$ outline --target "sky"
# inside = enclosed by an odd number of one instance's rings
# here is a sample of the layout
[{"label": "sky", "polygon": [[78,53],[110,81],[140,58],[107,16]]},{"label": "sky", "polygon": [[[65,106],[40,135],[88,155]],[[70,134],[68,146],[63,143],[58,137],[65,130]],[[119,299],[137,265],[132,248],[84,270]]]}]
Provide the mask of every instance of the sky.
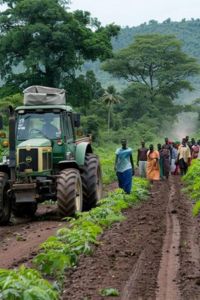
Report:
[{"label": "sky", "polygon": [[200,0],[71,0],[71,5],[70,3],[71,10],[77,10],[77,9],[89,11],[93,17],[97,17],[100,22],[104,25],[113,23],[123,26],[121,27],[130,26],[128,27],[136,26],[153,19],[161,22],[169,18],[173,21],[179,21],[183,19],[200,18]]}]

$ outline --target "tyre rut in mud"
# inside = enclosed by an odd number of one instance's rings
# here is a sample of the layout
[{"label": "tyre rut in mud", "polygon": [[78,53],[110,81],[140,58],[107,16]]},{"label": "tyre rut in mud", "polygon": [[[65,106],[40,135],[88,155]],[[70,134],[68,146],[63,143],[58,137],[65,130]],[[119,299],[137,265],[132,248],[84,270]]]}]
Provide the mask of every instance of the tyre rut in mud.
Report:
[{"label": "tyre rut in mud", "polygon": [[77,212],[83,211],[82,210],[82,184],[80,174],[78,170],[74,169],[66,169],[61,171],[57,180],[57,202],[59,215],[64,217],[65,216],[69,216],[73,215]]},{"label": "tyre rut in mud", "polygon": [[3,225],[9,222],[10,217],[11,213],[11,200],[7,193],[7,192],[9,189],[8,176],[6,173],[0,172],[0,225]]},{"label": "tyre rut in mud", "polygon": [[85,160],[85,164],[83,168],[83,171],[81,175],[83,188],[83,208],[84,210],[88,210],[95,206],[97,202],[101,199],[102,195],[102,176],[100,164],[97,156],[93,154],[87,154]]},{"label": "tyre rut in mud", "polygon": [[[192,215],[192,204],[181,191],[183,185],[178,176],[170,176],[168,180],[153,183],[149,199],[140,203],[135,206],[124,211],[126,218],[122,223],[116,223],[101,235],[100,243],[94,249],[92,256],[82,256],[79,261],[77,268],[72,270],[65,279],[64,286],[63,300],[78,300],[83,299],[102,300],[103,298],[100,293],[101,290],[109,287],[115,288],[119,291],[120,295],[117,299],[122,300],[151,299],[162,300],[167,299],[180,300],[199,299],[200,291],[199,276],[200,264],[200,254],[199,250],[200,242],[200,225],[199,218],[194,219]],[[159,277],[159,272],[164,269],[163,276]]]}]

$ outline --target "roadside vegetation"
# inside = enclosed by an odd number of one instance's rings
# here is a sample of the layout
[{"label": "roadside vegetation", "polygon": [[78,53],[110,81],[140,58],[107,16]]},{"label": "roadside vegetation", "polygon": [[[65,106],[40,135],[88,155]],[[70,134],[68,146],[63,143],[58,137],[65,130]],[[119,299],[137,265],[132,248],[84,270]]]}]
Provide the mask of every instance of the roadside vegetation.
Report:
[{"label": "roadside vegetation", "polygon": [[41,275],[37,270],[28,269],[22,266],[18,269],[10,270],[6,270],[0,269],[0,299],[5,300],[58,300],[58,293],[54,287],[46,280],[43,279]]},{"label": "roadside vegetation", "polygon": [[200,210],[200,159],[196,159],[192,161],[192,165],[189,168],[187,173],[183,178],[183,179],[186,184],[185,190],[187,193],[190,199],[194,201],[193,211],[193,215],[196,216],[199,214]]},{"label": "roadside vegetation", "polygon": [[112,144],[110,145],[106,145],[106,147],[105,148],[99,147],[95,147],[95,153],[99,156],[101,165],[102,171],[103,184],[109,184],[115,181],[116,179],[116,174],[114,170],[115,151],[117,146],[118,145]]}]

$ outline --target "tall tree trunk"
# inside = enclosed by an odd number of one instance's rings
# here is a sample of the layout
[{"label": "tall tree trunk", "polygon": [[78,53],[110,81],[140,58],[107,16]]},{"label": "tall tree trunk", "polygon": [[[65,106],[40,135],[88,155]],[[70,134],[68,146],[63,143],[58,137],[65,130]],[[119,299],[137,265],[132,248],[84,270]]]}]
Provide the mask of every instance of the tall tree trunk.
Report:
[{"label": "tall tree trunk", "polygon": [[60,80],[53,74],[55,74],[51,68],[46,66],[46,85],[50,87],[56,87],[54,88],[58,87],[56,83],[57,80]]},{"label": "tall tree trunk", "polygon": [[110,131],[111,115],[111,105],[109,105],[108,112],[108,135]]}]

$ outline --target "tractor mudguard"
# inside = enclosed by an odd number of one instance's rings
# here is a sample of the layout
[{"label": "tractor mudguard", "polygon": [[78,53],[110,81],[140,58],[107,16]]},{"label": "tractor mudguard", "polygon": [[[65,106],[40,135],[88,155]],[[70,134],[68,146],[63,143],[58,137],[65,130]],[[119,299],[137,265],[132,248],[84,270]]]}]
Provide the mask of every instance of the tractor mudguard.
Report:
[{"label": "tractor mudguard", "polygon": [[76,161],[74,160],[64,160],[66,161],[61,161],[58,163],[58,167],[60,171],[66,169],[72,168],[75,169],[79,169],[79,167]]},{"label": "tractor mudguard", "polygon": [[82,143],[78,143],[76,147],[76,153],[75,155],[77,164],[80,166],[83,166],[85,162],[85,159],[86,153],[93,153],[91,145],[89,142],[80,142]]}]

